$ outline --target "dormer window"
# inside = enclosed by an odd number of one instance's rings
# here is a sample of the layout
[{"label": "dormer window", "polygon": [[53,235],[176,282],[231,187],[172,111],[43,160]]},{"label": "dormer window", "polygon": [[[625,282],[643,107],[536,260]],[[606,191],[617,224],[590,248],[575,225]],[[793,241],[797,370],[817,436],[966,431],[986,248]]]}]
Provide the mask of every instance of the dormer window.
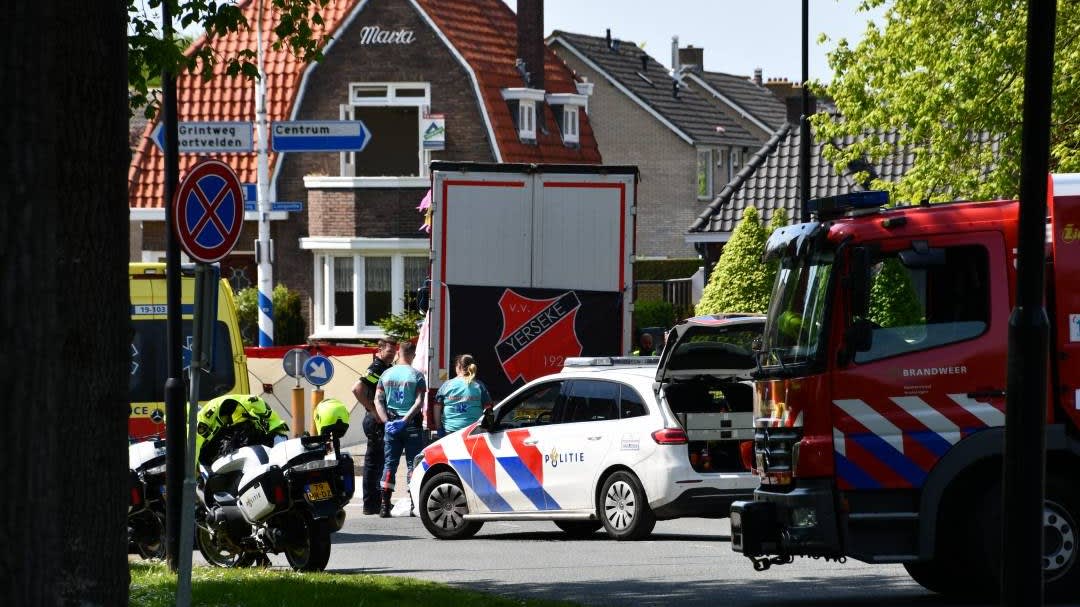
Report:
[{"label": "dormer window", "polygon": [[502,95],[509,105],[511,110],[511,115],[515,117],[515,121],[520,141],[527,143],[535,143],[537,138],[538,122],[538,113],[539,109],[537,103],[544,101],[544,91],[539,89],[519,88],[507,88],[502,90]]},{"label": "dormer window", "polygon": [[580,110],[586,106],[587,96],[579,94],[561,93],[553,93],[546,96],[547,103],[553,108],[560,130],[564,144],[570,146],[577,146],[580,141]]}]

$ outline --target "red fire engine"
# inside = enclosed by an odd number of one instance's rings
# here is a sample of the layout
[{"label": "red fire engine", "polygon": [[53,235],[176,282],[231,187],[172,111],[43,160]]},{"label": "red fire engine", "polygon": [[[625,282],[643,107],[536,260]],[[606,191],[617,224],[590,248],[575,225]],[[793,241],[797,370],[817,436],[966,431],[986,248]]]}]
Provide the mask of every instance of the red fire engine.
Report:
[{"label": "red fire engine", "polygon": [[[935,592],[966,595],[1000,587],[1001,480],[1009,316],[1015,303],[1019,205],[1016,201],[973,202],[888,208],[884,192],[864,192],[814,201],[815,221],[779,229],[769,240],[766,255],[780,263],[761,349],[755,396],[755,435],[752,466],[763,481],[752,502],[736,502],[731,510],[732,547],[752,559],[759,570],[804,556],[903,564],[916,581]],[[1051,327],[1048,402],[1025,404],[1047,409],[1044,577],[1047,599],[1078,598],[1080,591],[1077,539],[1080,529],[1080,175],[1054,176],[1049,226],[1046,304]]]}]

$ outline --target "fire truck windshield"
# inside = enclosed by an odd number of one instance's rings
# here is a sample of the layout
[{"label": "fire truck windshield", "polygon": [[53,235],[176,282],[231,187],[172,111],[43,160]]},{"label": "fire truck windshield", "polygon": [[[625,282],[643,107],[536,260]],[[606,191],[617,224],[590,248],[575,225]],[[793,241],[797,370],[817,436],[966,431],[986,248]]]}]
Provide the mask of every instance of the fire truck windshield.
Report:
[{"label": "fire truck windshield", "polygon": [[828,298],[830,289],[834,255],[831,251],[813,250],[801,255],[785,255],[780,258],[780,266],[771,298],[762,350],[764,356],[761,362],[763,367],[799,365],[818,360],[819,348],[823,347]]}]

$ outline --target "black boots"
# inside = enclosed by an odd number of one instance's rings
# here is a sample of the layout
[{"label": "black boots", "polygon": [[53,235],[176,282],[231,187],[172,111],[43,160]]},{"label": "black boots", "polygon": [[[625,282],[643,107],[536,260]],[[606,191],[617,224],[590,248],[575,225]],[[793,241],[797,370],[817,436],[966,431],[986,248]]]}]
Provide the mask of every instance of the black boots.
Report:
[{"label": "black boots", "polygon": [[384,489],[381,494],[381,506],[379,512],[379,518],[387,518],[391,517],[391,498],[392,492]]}]

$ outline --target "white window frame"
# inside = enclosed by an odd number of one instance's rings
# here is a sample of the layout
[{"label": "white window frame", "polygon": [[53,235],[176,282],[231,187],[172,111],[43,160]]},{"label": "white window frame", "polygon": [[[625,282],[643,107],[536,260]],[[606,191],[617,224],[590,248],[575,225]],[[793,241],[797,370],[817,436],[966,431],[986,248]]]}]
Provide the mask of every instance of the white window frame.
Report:
[{"label": "white window frame", "polygon": [[[429,82],[351,82],[349,86],[349,102],[340,106],[340,120],[353,120],[355,107],[414,107],[418,108],[417,121],[417,131],[419,178],[429,177],[428,168],[430,160],[430,151],[424,149],[421,129],[423,117],[431,106],[431,87]],[[340,176],[352,179],[366,179],[355,175],[355,152],[341,152],[340,157]],[[385,89],[385,94],[380,96],[357,96],[358,91]],[[424,89],[424,96],[402,96],[401,92],[407,89]]]},{"label": "white window frame", "polygon": [[729,158],[729,179],[733,179],[743,167],[743,148],[738,147],[734,147],[730,149]]},{"label": "white window frame", "polygon": [[[428,239],[311,237],[301,239],[301,248],[313,252],[313,333],[310,337],[316,339],[374,339],[385,337],[385,333],[379,326],[363,324],[366,316],[365,287],[365,258],[370,257],[391,257],[391,314],[400,314],[404,311],[405,287],[405,257],[429,257],[430,243]],[[351,257],[353,261],[353,324],[349,326],[331,325],[334,316],[334,285],[333,259],[339,257]]]},{"label": "white window frame", "polygon": [[501,93],[504,100],[511,103],[512,108],[516,101],[518,135],[520,140],[532,143],[536,141],[538,109],[537,102],[545,102],[545,93],[542,89],[519,88],[503,88]]},{"label": "white window frame", "polygon": [[[712,200],[714,193],[715,178],[714,163],[714,158],[715,152],[713,148],[704,148],[700,147],[696,149],[696,164],[694,189],[697,200],[701,201]],[[704,167],[705,171],[706,193],[701,193],[699,186],[701,178],[700,171]]]}]

